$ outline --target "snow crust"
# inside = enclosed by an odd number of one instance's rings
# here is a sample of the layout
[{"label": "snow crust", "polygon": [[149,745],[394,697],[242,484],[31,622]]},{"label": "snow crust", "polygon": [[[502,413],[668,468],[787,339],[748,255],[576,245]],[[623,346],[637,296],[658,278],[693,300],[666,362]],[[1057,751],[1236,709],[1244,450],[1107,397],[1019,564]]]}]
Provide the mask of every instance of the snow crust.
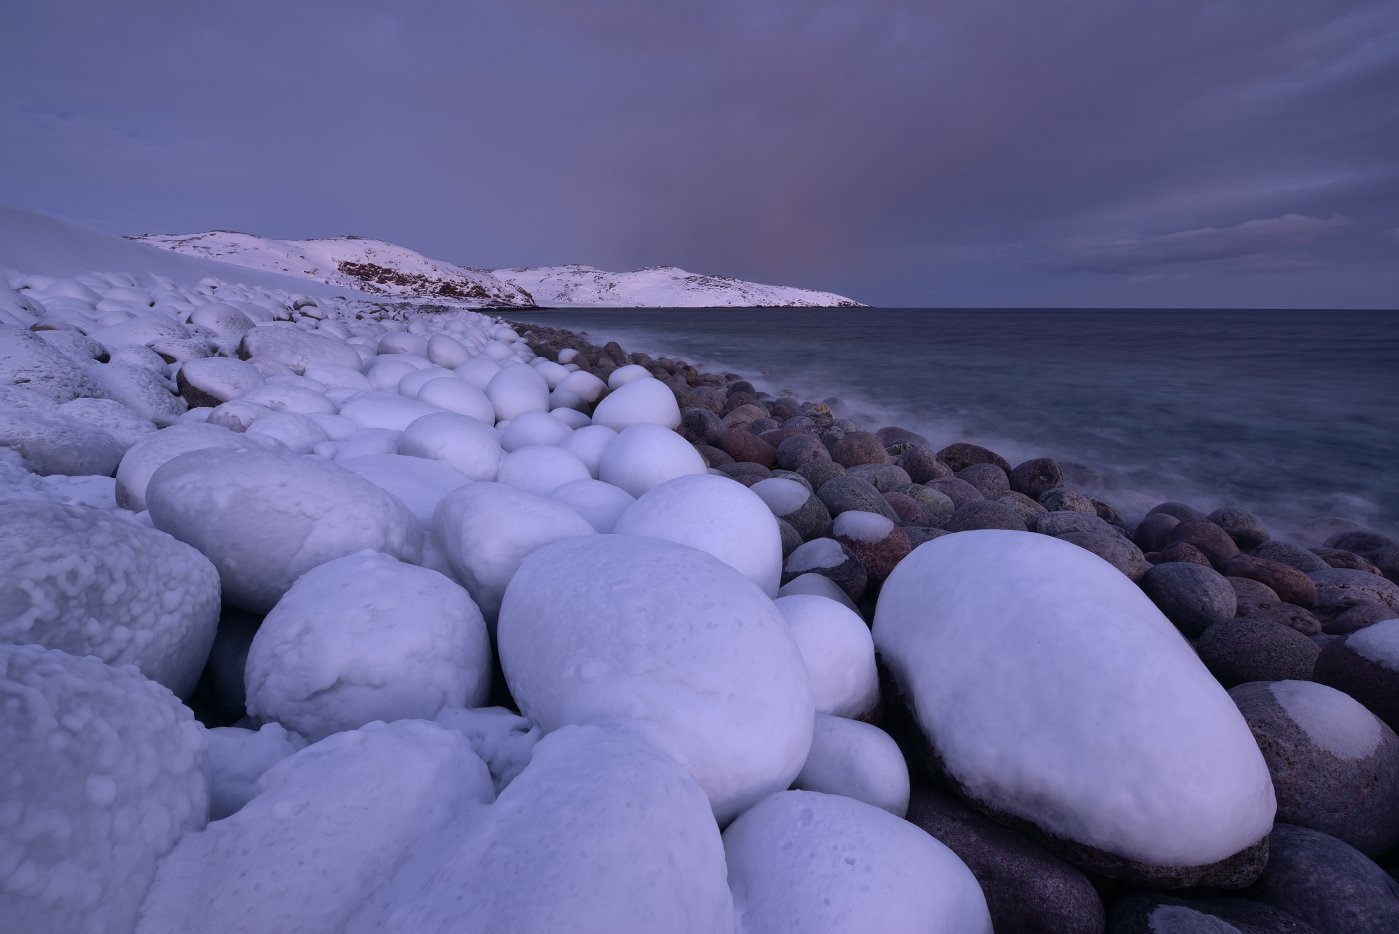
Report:
[{"label": "snow crust", "polygon": [[881,542],[891,534],[895,527],[895,523],[886,517],[875,513],[851,510],[837,516],[834,521],[833,531],[836,536],[872,544]]},{"label": "snow crust", "polygon": [[127,449],[116,470],[116,502],[120,507],[134,511],[146,510],[146,493],[151,477],[162,466],[182,454],[212,448],[273,451],[282,450],[283,446],[276,439],[266,436],[239,433],[217,425],[201,424],[181,424],[154,433],[143,438]]},{"label": "snow crust", "polygon": [[496,479],[503,454],[496,431],[489,425],[467,416],[447,413],[429,414],[414,420],[406,427],[400,440],[400,453],[439,461],[472,480],[489,481]]},{"label": "snow crust", "polygon": [[504,676],[522,712],[549,732],[571,723],[625,721],[678,760],[704,789],[721,824],[769,793],[787,787],[800,769],[810,745],[814,708],[802,659],[776,607],[756,585],[729,566],[703,552],[666,541],[615,534],[562,540],[537,550],[521,564],[502,601],[497,639]]},{"label": "snow crust", "polygon": [[[468,477],[438,461],[390,453],[337,457],[336,463],[371,482],[403,503],[425,529],[430,528],[436,507],[447,494],[471,481]],[[345,453],[353,453],[352,449],[342,448]]]},{"label": "snow crust", "polygon": [[269,768],[307,746],[306,740],[277,723],[268,723],[255,730],[238,727],[222,727],[206,730],[210,779],[209,790],[210,820],[220,820],[236,812],[255,796],[257,781]]},{"label": "snow crust", "polygon": [[1346,646],[1366,658],[1392,671],[1399,671],[1399,618],[1375,623],[1348,636],[1346,640]]},{"label": "snow crust", "polygon": [[772,477],[760,481],[750,487],[751,491],[762,499],[776,517],[784,517],[800,509],[808,500],[812,494],[806,487],[796,481],[780,477]]},{"label": "snow crust", "polygon": [[81,658],[43,647],[0,644],[0,746],[5,756],[5,793],[0,803],[0,912],[6,930],[21,932],[62,931],[129,931],[159,861],[185,833],[204,827],[208,805],[204,738],[188,711],[168,691],[130,669],[111,668],[92,658]]},{"label": "snow crust", "polygon": [[830,538],[818,538],[805,542],[796,548],[786,559],[785,568],[788,572],[798,573],[820,569],[837,567],[849,560],[847,554],[839,542]]},{"label": "snow crust", "polygon": [[877,650],[916,708],[919,721],[952,775],[970,795],[1003,812],[1034,822],[1051,833],[1140,861],[1167,866],[1205,866],[1254,844],[1269,832],[1276,807],[1264,758],[1237,708],[1171,624],[1133,584],[1096,555],[1069,543],[1030,533],[981,530],[945,536],[922,545],[896,567],[880,594],[873,631]]},{"label": "snow crust", "polygon": [[1382,722],[1364,706],[1343,692],[1314,682],[1287,680],[1269,683],[1269,691],[1287,715],[1316,746],[1342,759],[1365,759],[1377,750],[1383,738]]},{"label": "snow crust", "polygon": [[496,277],[526,289],[541,307],[624,307],[645,306],[663,308],[749,306],[812,306],[829,307],[858,305],[853,300],[831,293],[742,281],[728,277],[693,274],[676,267],[652,267],[630,272],[606,272],[590,266],[567,265],[498,269],[492,271]]},{"label": "snow crust", "polygon": [[929,834],[879,808],[849,798],[809,791],[785,791],[772,795],[736,820],[724,833],[724,848],[740,931],[818,934],[858,931],[903,932],[927,934],[992,934],[991,922],[982,891],[974,876],[954,853]]},{"label": "snow crust", "polygon": [[492,664],[489,639],[481,613],[461,587],[434,571],[407,565],[377,552],[365,551],[324,563],[301,576],[268,614],[253,639],[247,658],[245,680],[248,715],[279,723],[314,741],[377,720],[430,719],[445,707],[476,706],[484,702],[489,689]]}]

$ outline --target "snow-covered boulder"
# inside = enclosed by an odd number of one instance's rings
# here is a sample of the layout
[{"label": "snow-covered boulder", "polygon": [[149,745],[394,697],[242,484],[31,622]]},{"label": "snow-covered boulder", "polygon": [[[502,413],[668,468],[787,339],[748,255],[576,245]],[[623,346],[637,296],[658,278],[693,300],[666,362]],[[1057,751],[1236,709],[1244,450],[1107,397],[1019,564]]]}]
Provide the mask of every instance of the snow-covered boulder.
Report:
[{"label": "snow-covered boulder", "polygon": [[42,475],[90,476],[107,476],[112,474],[123,455],[123,445],[110,434],[102,429],[70,417],[57,410],[49,412],[10,408],[0,410],[0,448],[9,448],[19,453],[29,471]]},{"label": "snow-covered boulder", "polygon": [[396,393],[371,391],[362,393],[341,406],[339,414],[352,420],[361,428],[376,428],[402,431],[419,418],[441,412],[438,408],[421,401],[402,397]]},{"label": "snow-covered boulder", "polygon": [[183,398],[192,405],[212,407],[231,400],[264,384],[265,378],[256,367],[246,361],[224,357],[209,357],[189,361],[182,365],[177,373],[176,379]]},{"label": "snow-covered boulder", "polygon": [[668,386],[643,371],[643,377],[628,381],[616,388],[598,403],[592,417],[594,423],[608,427],[620,432],[634,425],[651,424],[670,429],[678,428],[681,421],[679,407],[674,394]]},{"label": "snow-covered boulder", "polygon": [[493,424],[495,417],[494,407],[483,391],[457,376],[432,378],[419,388],[416,398],[420,402],[434,406],[446,411],[468,416],[488,424]]},{"label": "snow-covered boulder", "polygon": [[579,458],[561,448],[550,445],[528,445],[506,453],[501,461],[498,478],[501,483],[536,495],[547,496],[559,487],[572,482],[592,479],[588,468]]},{"label": "snow-covered boulder", "polygon": [[589,425],[575,429],[559,446],[575,455],[587,465],[593,478],[597,478],[602,458],[611,441],[617,437],[617,432],[604,426],[596,425]]},{"label": "snow-covered boulder", "polygon": [[77,398],[61,404],[58,408],[59,413],[67,417],[104,431],[117,441],[123,451],[156,431],[156,425],[119,401],[103,398]]},{"label": "snow-covered boulder", "polygon": [[810,745],[814,709],[801,657],[772,601],[751,580],[704,552],[662,540],[610,534],[554,542],[526,557],[505,592],[496,639],[505,678],[522,712],[550,732],[567,724],[609,719],[629,722],[686,767],[705,791],[720,822],[726,822],[764,796],[788,786],[804,762]]},{"label": "snow-covered boulder", "polygon": [[210,820],[221,820],[236,812],[255,796],[257,780],[274,765],[308,745],[306,739],[276,723],[268,723],[255,730],[239,727],[221,727],[205,730],[208,749]]},{"label": "snow-covered boulder", "polygon": [[184,399],[174,394],[161,375],[144,367],[115,362],[105,364],[93,363],[85,371],[101,389],[100,395],[119,401],[160,427],[172,426],[189,408]]},{"label": "snow-covered boulder", "polygon": [[235,432],[218,425],[204,424],[182,424],[153,433],[143,438],[126,450],[116,470],[116,502],[120,507],[137,512],[146,509],[146,490],[151,477],[157,469],[181,454],[211,448],[275,451],[282,450],[282,445],[271,437]]},{"label": "snow-covered boulder", "polygon": [[775,601],[801,654],[808,674],[817,713],[846,717],[857,717],[869,714],[879,706],[880,698],[873,639],[863,619],[845,604],[824,596],[791,593]]},{"label": "snow-covered boulder", "polygon": [[257,326],[245,333],[240,344],[240,357],[246,360],[276,362],[297,373],[303,373],[307,367],[316,365],[341,366],[359,369],[361,364],[360,357],[351,345],[333,337],[284,325]]},{"label": "snow-covered boulder", "polygon": [[807,791],[784,791],[768,797],[731,824],[723,835],[729,880],[741,931],[801,934],[843,934],[854,931],[876,931],[891,934],[992,934],[992,924],[981,888],[968,868],[952,851],[922,830],[874,806],[840,796]]},{"label": "snow-covered boulder", "polygon": [[525,413],[534,411],[547,412],[549,407],[549,388],[546,380],[534,368],[522,365],[516,366],[511,365],[504,368],[492,378],[484,389],[493,406],[497,420],[513,419]]},{"label": "snow-covered boulder", "polygon": [[486,768],[461,735],[421,721],[401,721],[334,735],[275,764],[257,780],[255,796],[231,817],[210,824],[203,832],[187,834],[161,863],[135,929],[142,934],[182,934],[193,931],[299,934],[342,932],[355,912],[410,856],[453,820],[482,809],[494,796]]},{"label": "snow-covered boulder", "polygon": [[151,476],[145,496],[153,525],[202,551],[219,570],[225,602],[255,612],[268,612],[302,574],[330,560],[369,548],[412,562],[420,557],[423,533],[411,512],[397,499],[356,474],[321,459],[267,451],[212,448],[185,453],[164,464]]},{"label": "snow-covered boulder", "polygon": [[462,821],[447,830],[441,857],[410,865],[349,927],[350,932],[496,931],[520,934],[643,932],[728,934],[734,930],[734,910],[725,875],[723,845],[702,791],[675,761],[639,738],[623,732],[582,726],[565,728],[541,740],[528,766],[499,796],[475,828]]},{"label": "snow-covered boulder", "polygon": [[707,474],[696,474],[679,477],[656,486],[645,493],[620,516],[614,529],[617,533],[665,539],[704,551],[732,566],[751,580],[770,597],[776,596],[782,571],[782,543],[777,522],[763,501],[742,484],[728,478]]},{"label": "snow-covered boulder", "polygon": [[4,794],[0,804],[0,913],[4,929],[19,932],[130,931],[160,858],[169,852],[184,833],[204,827],[208,809],[204,738],[188,710],[165,689],[133,671],[37,646],[0,646],[0,747],[4,752]]},{"label": "snow-covered boulder", "polygon": [[444,412],[424,416],[415,420],[406,427],[400,440],[400,453],[439,461],[473,480],[480,481],[496,480],[503,454],[496,430],[488,424],[467,416]]},{"label": "snow-covered boulder", "polygon": [[0,642],[40,644],[76,655],[93,655],[112,665],[131,664],[178,695],[189,695],[207,659],[219,617],[220,595],[218,574],[208,560],[196,550],[166,534],[93,508],[35,501],[0,503]]},{"label": "snow-covered boulder", "polygon": [[703,458],[689,442],[673,431],[655,424],[639,424],[625,429],[609,440],[598,462],[597,479],[610,483],[637,497],[664,482],[683,476],[708,473]]},{"label": "snow-covered boulder", "polygon": [[591,479],[578,479],[560,486],[549,492],[548,497],[570,507],[590,523],[597,532],[606,534],[614,530],[617,520],[635,500],[624,491],[612,485]]},{"label": "snow-covered boulder", "polygon": [[874,625],[875,645],[949,777],[982,806],[1036,826],[1070,860],[1105,874],[1171,886],[1202,883],[1236,887],[1250,883],[1262,868],[1276,803],[1266,764],[1236,707],[1174,627],[1136,586],[1097,556],[1074,545],[1034,533],[982,530],[946,536],[921,545],[895,569],[880,594]]},{"label": "snow-covered boulder", "polygon": [[818,714],[815,721],[811,750],[793,785],[799,789],[841,795],[873,805],[902,818],[907,812],[910,794],[910,780],[907,765],[897,743],[881,729],[865,722]]},{"label": "snow-covered boulder", "polygon": [[464,585],[493,628],[503,593],[525,557],[540,547],[565,538],[595,534],[590,523],[561,503],[493,482],[477,482],[459,488],[441,500],[433,519],[433,540],[459,581]]},{"label": "snow-covered boulder", "polygon": [[336,463],[368,480],[403,502],[410,510],[424,528],[430,528],[436,507],[447,494],[472,481],[464,475],[439,461],[390,453],[345,457],[337,456]]},{"label": "snow-covered boulder", "polygon": [[430,719],[445,707],[477,706],[487,698],[492,665],[489,638],[479,610],[462,588],[437,572],[405,564],[377,552],[365,551],[324,563],[302,575],[265,618],[251,644],[244,673],[248,715],[281,724],[313,740],[377,720]]},{"label": "snow-covered boulder", "polygon": [[34,333],[22,328],[0,325],[0,386],[22,386],[38,392],[57,402],[61,402],[80,397],[101,396],[103,392],[85,371],[85,361],[72,358],[50,345]]}]

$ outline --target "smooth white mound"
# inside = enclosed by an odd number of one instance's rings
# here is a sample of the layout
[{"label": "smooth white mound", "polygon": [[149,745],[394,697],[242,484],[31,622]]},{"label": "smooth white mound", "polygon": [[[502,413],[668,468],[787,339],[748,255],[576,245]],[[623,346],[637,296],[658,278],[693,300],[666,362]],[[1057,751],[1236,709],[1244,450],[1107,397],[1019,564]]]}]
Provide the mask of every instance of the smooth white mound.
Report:
[{"label": "smooth white mound", "polygon": [[316,446],[329,440],[329,434],[311,416],[287,411],[270,411],[255,418],[246,431],[246,435],[270,438],[278,442],[287,450],[296,454],[309,454]]},{"label": "smooth white mound", "polygon": [[843,934],[854,931],[920,934],[992,934],[992,925],[983,893],[973,874],[950,849],[917,827],[878,808],[844,797],[807,791],[787,791],[772,795],[736,820],[724,833],[724,848],[740,931],[803,934]]},{"label": "smooth white mound", "polygon": [[0,749],[4,749],[4,794],[0,801],[0,917],[6,930],[18,932],[130,931],[159,859],[173,848],[182,834],[203,827],[208,811],[204,738],[189,711],[165,689],[134,672],[37,646],[0,645]]},{"label": "smooth white mound", "polygon": [[434,378],[423,384],[416,395],[418,401],[435,406],[443,410],[471,417],[488,424],[493,424],[495,416],[494,409],[484,392],[461,378],[453,376]]},{"label": "smooth white mound", "polygon": [[585,519],[561,503],[496,483],[471,483],[446,496],[439,505],[433,520],[433,542],[446,558],[454,574],[471,595],[493,628],[503,593],[525,557],[542,546],[569,537],[594,535],[594,530]]},{"label": "smooth white mound", "polygon": [[240,347],[240,356],[255,361],[272,361],[283,365],[300,374],[311,366],[340,366],[359,369],[361,363],[359,355],[352,346],[336,338],[286,325],[262,325],[252,329],[243,336]]},{"label": "smooth white mound", "polygon": [[402,431],[419,418],[442,412],[437,407],[422,401],[406,398],[391,392],[366,392],[358,395],[341,406],[339,414],[350,419],[361,428],[376,428]]},{"label": "smooth white mound", "polygon": [[532,367],[519,365],[505,367],[492,377],[484,389],[495,411],[497,420],[512,419],[531,411],[547,412],[549,407],[549,387],[545,378]]},{"label": "smooth white mound", "polygon": [[681,420],[679,407],[671,388],[648,374],[643,377],[632,380],[616,388],[597,404],[592,417],[593,423],[606,426],[620,432],[634,425],[651,424],[670,429],[678,428]]},{"label": "smooth white mound", "polygon": [[248,362],[232,358],[210,357],[188,361],[180,367],[180,380],[199,392],[219,403],[227,402],[264,384],[265,378],[257,368]]},{"label": "smooth white mound", "polygon": [[554,389],[574,393],[585,403],[595,402],[607,388],[606,384],[594,374],[581,371],[570,372]]},{"label": "smooth white mound", "polygon": [[489,774],[463,737],[427,722],[405,721],[341,733],[306,748],[273,766],[257,780],[257,794],[231,817],[210,824],[204,832],[187,834],[161,863],[135,930],[141,934],[186,934],[193,931],[217,931],[223,934],[327,934],[344,930],[357,909],[418,848],[451,821],[481,811],[493,797]]},{"label": "smooth white mound", "polygon": [[776,597],[782,572],[782,543],[777,521],[762,499],[736,480],[707,474],[678,477],[654,487],[639,498],[617,520],[614,531],[620,534],[654,537],[687,545],[710,554],[744,574],[770,597]]},{"label": "smooth white mound", "polygon": [[440,461],[472,480],[489,481],[496,479],[503,454],[496,430],[489,425],[470,417],[451,413],[438,413],[424,416],[412,422],[404,431],[400,441],[400,453]]},{"label": "smooth white mound", "polygon": [[145,496],[153,525],[202,551],[219,570],[224,601],[260,614],[270,610],[300,575],[323,563],[368,548],[412,562],[419,559],[423,535],[413,515],[402,502],[356,474],[322,459],[262,451],[214,448],[185,453],[161,466],[150,479]]},{"label": "smooth white mound", "polygon": [[114,400],[94,398],[81,398],[62,403],[57,410],[63,415],[104,431],[113,437],[124,450],[157,430],[154,424],[123,404]]},{"label": "smooth white mound", "polygon": [[502,483],[536,495],[545,496],[564,484],[580,480],[591,480],[591,475],[586,465],[574,455],[558,447],[547,445],[529,445],[514,450],[504,455],[500,465],[498,479]]},{"label": "smooth white mound", "polygon": [[519,934],[646,932],[725,934],[734,930],[733,904],[726,881],[723,845],[702,791],[674,761],[634,735],[594,727],[568,727],[541,740],[529,765],[500,795],[477,826],[449,828],[454,846],[441,861],[412,866],[348,928],[352,934],[382,930],[403,934],[431,931],[495,931]]},{"label": "smooth white mound", "polygon": [[101,395],[121,402],[160,427],[172,425],[189,408],[184,400],[173,393],[162,376],[144,367],[116,362],[104,364],[92,363],[87,368],[87,373],[101,388]]},{"label": "smooth white mound", "polygon": [[871,712],[879,703],[879,687],[873,638],[863,619],[845,604],[824,596],[801,594],[779,596],[775,603],[801,653],[808,674],[817,713],[845,717],[857,717]]},{"label": "smooth white mound", "polygon": [[500,434],[502,448],[509,453],[527,446],[560,445],[572,431],[570,427],[546,412],[527,412],[511,420]]},{"label": "smooth white mound", "polygon": [[754,484],[750,489],[764,501],[775,516],[781,517],[789,515],[802,507],[812,496],[810,489],[799,482],[782,477],[770,477]]},{"label": "smooth white mound", "polygon": [[880,543],[893,532],[895,525],[893,521],[876,513],[854,510],[849,510],[835,517],[832,533],[837,537],[868,543]]},{"label": "smooth white mound", "polygon": [[597,479],[610,483],[637,497],[666,481],[688,475],[707,474],[703,458],[690,443],[670,429],[652,424],[639,424],[625,429],[609,441],[601,456],[598,466]]},{"label": "smooth white mound", "polygon": [[471,482],[469,478],[439,461],[390,453],[346,457],[337,456],[336,463],[368,480],[403,502],[425,528],[430,527],[436,507],[446,495],[459,487]]},{"label": "smooth white mound", "polygon": [[925,542],[899,564],[881,591],[874,624],[875,647],[916,709],[921,727],[965,792],[999,811],[1031,821],[1052,834],[1141,862],[1170,867],[1206,866],[1251,846],[1270,831],[1276,803],[1266,764],[1247,725],[1228,696],[1176,630],[1137,587],[1097,556],[1068,542],[1030,533],[979,529]]},{"label": "smooth white mound", "polygon": [[632,496],[612,485],[591,479],[579,479],[559,486],[548,494],[550,498],[569,506],[591,524],[597,532],[606,534],[614,530],[617,520],[635,500]]},{"label": "smooth white mound", "polygon": [[88,507],[33,501],[0,503],[0,642],[35,643],[77,655],[93,655],[112,665],[135,664],[146,676],[184,697],[192,691],[210,651],[219,617],[220,593],[218,572],[202,554],[167,534]]},{"label": "smooth white mound", "polygon": [[489,639],[482,616],[464,589],[437,572],[404,564],[387,555],[367,551],[330,561],[303,574],[268,614],[252,640],[244,673],[248,715],[267,721],[275,721],[313,740],[379,720],[430,719],[445,707],[478,706],[489,691],[492,662]]},{"label": "smooth white mound", "polygon": [[0,448],[11,448],[19,453],[30,471],[42,475],[65,475],[70,476],[111,475],[123,456],[123,445],[105,431],[58,412],[12,409],[0,410]]},{"label": "smooth white mound", "polygon": [[618,436],[616,431],[599,425],[587,425],[576,429],[559,445],[564,449],[574,454],[587,465],[592,476],[597,478],[603,454],[612,440]]},{"label": "smooth white mound", "polygon": [[501,606],[497,642],[505,677],[522,712],[550,732],[566,724],[614,720],[628,721],[686,767],[704,789],[720,822],[727,821],[767,794],[789,786],[809,750],[814,710],[801,657],[772,601],[748,578],[706,553],[666,541],[622,535],[606,535],[560,541],[537,550],[520,565]]},{"label": "smooth white mound", "polygon": [[639,364],[628,364],[618,368],[608,375],[607,386],[614,390],[635,380],[652,378],[651,372]]},{"label": "smooth white mound", "polygon": [[308,741],[276,723],[268,723],[255,730],[238,727],[221,727],[206,730],[210,778],[209,787],[210,820],[221,820],[236,812],[255,796],[257,780],[270,768],[306,746]]},{"label": "smooth white mound", "polygon": [[281,450],[283,446],[271,437],[259,435],[251,436],[216,425],[204,424],[181,424],[154,433],[138,441],[125,452],[116,471],[116,502],[120,507],[136,512],[146,510],[146,492],[151,476],[162,466],[179,455],[209,448],[274,451]]},{"label": "smooth white mound", "polygon": [[794,784],[799,789],[841,795],[878,807],[902,818],[907,812],[910,795],[910,780],[906,762],[896,742],[886,733],[873,725],[859,721],[819,714],[815,722],[811,751]]}]

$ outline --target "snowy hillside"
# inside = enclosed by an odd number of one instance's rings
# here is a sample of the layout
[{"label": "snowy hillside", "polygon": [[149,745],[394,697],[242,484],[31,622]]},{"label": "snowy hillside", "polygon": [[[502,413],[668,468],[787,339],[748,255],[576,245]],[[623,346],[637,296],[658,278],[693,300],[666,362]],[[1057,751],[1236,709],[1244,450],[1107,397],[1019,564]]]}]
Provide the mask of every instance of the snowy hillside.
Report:
[{"label": "snowy hillside", "polygon": [[304,240],[275,240],[232,231],[214,231],[187,235],[145,234],[131,239],[181,253],[209,258],[243,267],[309,278],[317,281],[383,295],[407,298],[438,298],[473,307],[528,306],[534,304],[528,292],[485,271],[470,269],[428,258],[408,248],[373,239],[350,237]]},{"label": "snowy hillside", "polygon": [[564,265],[493,270],[495,277],[528,290],[540,306],[625,307],[773,307],[778,306],[859,307],[860,303],[836,294],[792,287],[776,286],[744,281],[730,277],[695,274],[676,267],[650,267],[633,272],[613,273],[582,265]]}]

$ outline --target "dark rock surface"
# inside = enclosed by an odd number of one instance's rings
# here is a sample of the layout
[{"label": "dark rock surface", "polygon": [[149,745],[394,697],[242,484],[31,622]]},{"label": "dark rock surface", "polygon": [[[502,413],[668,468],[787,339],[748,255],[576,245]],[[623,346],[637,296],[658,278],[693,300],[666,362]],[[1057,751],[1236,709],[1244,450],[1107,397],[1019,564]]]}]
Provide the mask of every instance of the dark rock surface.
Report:
[{"label": "dark rock surface", "polygon": [[1322,832],[1280,822],[1269,836],[1270,858],[1261,879],[1245,893],[1249,898],[1268,904],[1308,923],[1322,934],[1392,934],[1399,929],[1399,883],[1358,850]]},{"label": "dark rock surface", "polygon": [[1237,594],[1227,580],[1211,568],[1192,563],[1168,562],[1153,566],[1145,572],[1140,581],[1143,591],[1171,622],[1188,637],[1197,637],[1211,627],[1233,618],[1237,608]]}]

